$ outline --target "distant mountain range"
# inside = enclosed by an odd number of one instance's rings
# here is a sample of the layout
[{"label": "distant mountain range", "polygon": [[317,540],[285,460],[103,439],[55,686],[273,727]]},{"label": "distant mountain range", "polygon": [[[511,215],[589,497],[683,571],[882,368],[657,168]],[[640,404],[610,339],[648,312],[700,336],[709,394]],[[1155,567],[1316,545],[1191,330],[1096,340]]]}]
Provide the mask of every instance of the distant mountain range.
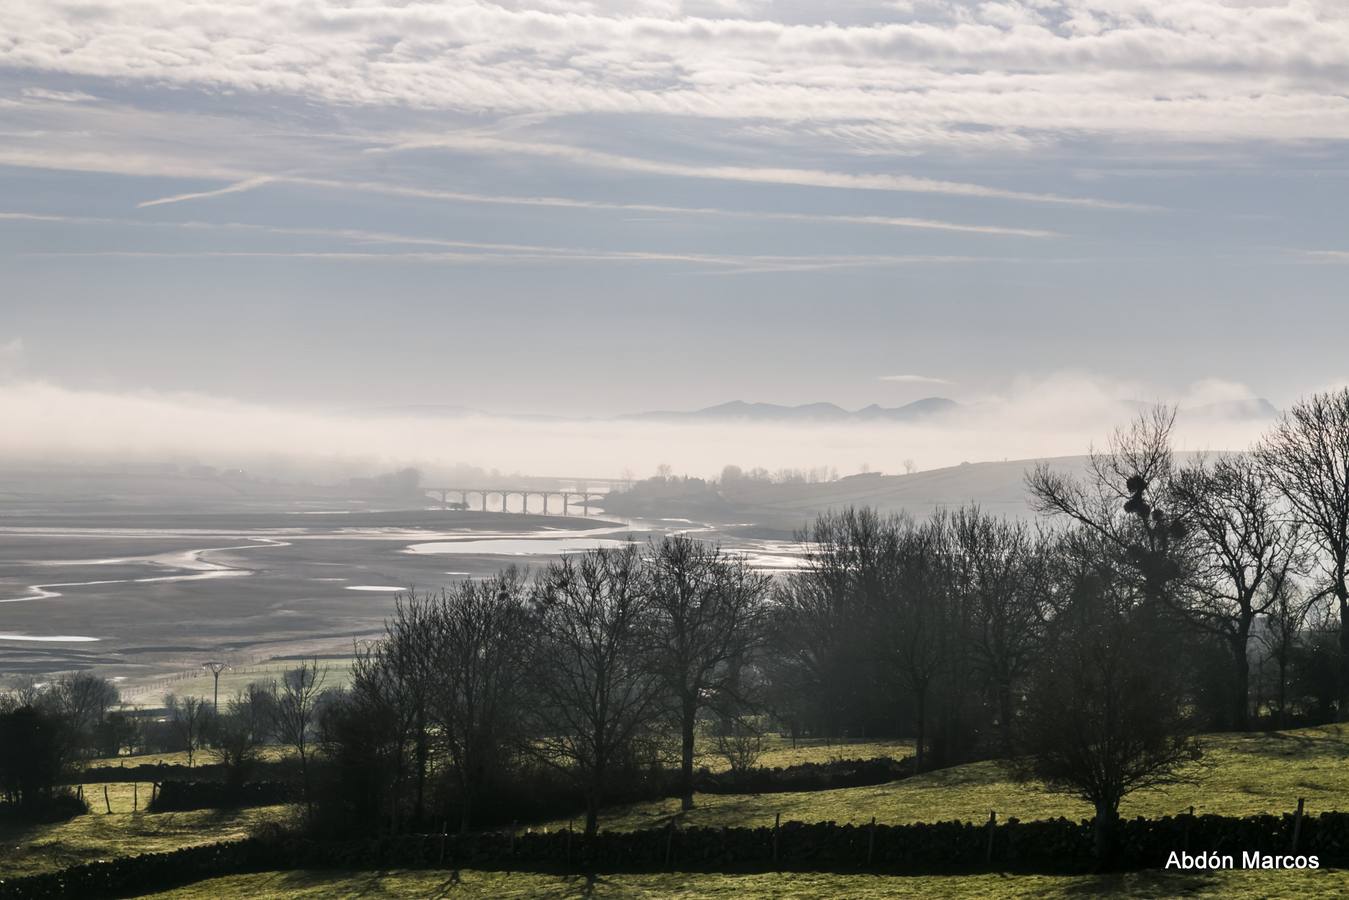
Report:
[{"label": "distant mountain range", "polygon": [[[695,410],[644,411],[616,416],[623,421],[700,422],[736,421],[824,423],[865,422],[892,422],[907,423],[937,419],[960,410],[971,412],[981,409],[981,405],[965,406],[948,398],[929,397],[895,407],[883,407],[875,403],[853,411],[828,402],[787,405],[736,400]],[[1206,404],[1182,409],[1182,417],[1187,420],[1228,421],[1269,421],[1278,417],[1280,411],[1263,397]],[[380,417],[455,418],[474,416],[494,416],[490,412],[459,406],[426,404],[367,408],[354,411],[364,415]],[[542,414],[507,414],[499,417],[543,421],[573,421],[572,417]],[[1122,403],[1122,412],[1144,408],[1147,403]]]},{"label": "distant mountain range", "polygon": [[619,417],[628,420],[685,421],[692,420],[806,421],[819,422],[864,421],[887,421],[910,422],[944,414],[958,408],[959,404],[946,398],[930,397],[897,407],[883,407],[873,404],[853,412],[831,403],[821,402],[791,406],[767,403],[753,403],[737,400],[693,411],[654,411],[629,414]]}]

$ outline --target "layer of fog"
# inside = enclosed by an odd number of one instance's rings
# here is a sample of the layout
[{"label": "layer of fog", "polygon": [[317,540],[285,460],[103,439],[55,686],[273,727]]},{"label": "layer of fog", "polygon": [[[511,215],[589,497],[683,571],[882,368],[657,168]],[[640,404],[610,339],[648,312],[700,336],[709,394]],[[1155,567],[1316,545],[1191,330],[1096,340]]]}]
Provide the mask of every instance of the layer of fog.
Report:
[{"label": "layer of fog", "polygon": [[[1250,399],[1252,393],[1241,385],[1208,380],[1174,396],[1148,394],[1146,386],[1066,373],[1042,379],[1014,379],[1001,396],[962,398],[963,408],[949,416],[913,424],[707,423],[606,420],[537,420],[488,417],[361,416],[247,403],[196,395],[153,393],[110,393],[73,389],[39,381],[0,383],[0,458],[9,463],[93,465],[179,463],[241,468],[257,476],[323,481],[410,465],[420,467],[430,483],[454,466],[466,464],[507,473],[604,478],[649,474],[665,463],[677,474],[712,475],[729,463],[772,470],[832,466],[845,475],[865,469],[901,473],[909,462],[921,470],[968,462],[1074,455],[1101,441],[1143,402],[1168,401],[1189,409]],[[1258,418],[1210,415],[1181,415],[1177,436],[1181,450],[1245,449],[1269,423]]]}]

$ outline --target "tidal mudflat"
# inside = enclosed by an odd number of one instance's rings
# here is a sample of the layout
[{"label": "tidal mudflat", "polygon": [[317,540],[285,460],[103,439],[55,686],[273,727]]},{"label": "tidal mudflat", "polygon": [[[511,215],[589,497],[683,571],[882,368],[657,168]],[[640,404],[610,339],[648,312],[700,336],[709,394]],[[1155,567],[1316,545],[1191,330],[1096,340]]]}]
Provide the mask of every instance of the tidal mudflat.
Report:
[{"label": "tidal mudflat", "polygon": [[[537,564],[589,541],[622,539],[628,532],[622,523],[589,518],[410,509],[404,512],[290,513],[286,512],[172,513],[84,516],[35,516],[0,519],[0,674],[33,673],[91,667],[132,682],[198,666],[207,656],[231,654],[245,660],[286,653],[335,651],[378,633],[400,589],[433,589],[458,578],[490,574],[506,564]],[[408,552],[413,546],[454,546],[452,561],[442,552]]]}]

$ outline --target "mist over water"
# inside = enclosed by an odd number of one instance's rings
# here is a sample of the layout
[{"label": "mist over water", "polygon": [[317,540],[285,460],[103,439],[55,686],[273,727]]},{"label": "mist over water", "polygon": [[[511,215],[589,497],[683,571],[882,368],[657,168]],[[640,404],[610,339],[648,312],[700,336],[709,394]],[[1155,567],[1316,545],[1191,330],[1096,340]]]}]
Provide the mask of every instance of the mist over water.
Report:
[{"label": "mist over water", "polygon": [[464,464],[510,473],[589,477],[644,476],[665,463],[677,474],[715,475],[726,463],[775,469],[835,466],[842,475],[863,469],[899,473],[909,460],[920,470],[973,462],[1082,454],[1148,402],[1174,402],[1182,409],[1176,436],[1178,449],[1215,451],[1245,449],[1269,424],[1268,418],[1230,412],[1255,394],[1241,385],[1217,381],[1201,382],[1179,396],[1157,395],[1143,386],[1066,373],[1046,378],[1014,378],[1003,395],[964,398],[955,412],[913,423],[694,421],[516,418],[477,414],[441,416],[404,413],[368,415],[241,402],[210,396],[153,392],[119,393],[79,390],[36,381],[0,384],[0,460],[43,464],[170,463],[240,467],[256,475],[324,480],[406,465],[417,465],[433,480],[439,471]]}]

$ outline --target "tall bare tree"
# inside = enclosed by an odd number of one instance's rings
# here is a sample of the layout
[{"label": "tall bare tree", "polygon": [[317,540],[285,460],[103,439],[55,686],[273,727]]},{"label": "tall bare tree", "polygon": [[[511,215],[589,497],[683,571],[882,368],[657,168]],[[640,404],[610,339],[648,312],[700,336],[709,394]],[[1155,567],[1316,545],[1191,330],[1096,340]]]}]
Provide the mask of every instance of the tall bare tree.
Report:
[{"label": "tall bare tree", "polygon": [[586,797],[586,837],[596,834],[599,813],[609,772],[624,761],[658,714],[662,684],[646,656],[645,621],[650,612],[646,580],[638,547],[630,544],[620,549],[596,549],[549,566],[536,586],[540,631],[531,682],[537,739],[527,744],[543,761],[578,779]]},{"label": "tall bare tree", "polygon": [[682,536],[668,536],[650,546],[650,617],[648,625],[654,653],[653,661],[674,704],[681,738],[680,804],[685,811],[694,807],[693,771],[697,722],[701,711],[710,704],[740,705],[738,670],[762,636],[763,604],[771,579],[753,571],[743,559],[727,555],[717,546]]},{"label": "tall bare tree", "polygon": [[1274,701],[1277,705],[1277,727],[1287,728],[1288,691],[1290,679],[1290,670],[1303,635],[1304,627],[1317,597],[1295,584],[1286,583],[1265,611],[1265,627],[1260,633],[1259,643],[1275,664],[1276,678]]},{"label": "tall bare tree", "polygon": [[533,623],[523,573],[511,567],[490,580],[466,580],[442,594],[432,611],[431,666],[437,677],[432,696],[433,717],[438,726],[438,739],[445,750],[461,796],[461,830],[469,827],[474,799],[494,767],[500,764],[512,737],[517,735],[524,701],[523,687]]},{"label": "tall bare tree", "polygon": [[1232,659],[1232,725],[1237,731],[1249,728],[1250,692],[1249,653],[1251,631],[1257,617],[1267,612],[1282,597],[1287,597],[1291,578],[1296,576],[1301,544],[1299,526],[1289,520],[1281,507],[1278,487],[1267,471],[1250,456],[1221,456],[1210,464],[1201,461],[1180,471],[1173,483],[1173,497],[1195,536],[1195,562],[1191,570],[1184,612],[1192,623],[1226,642]]},{"label": "tall bare tree", "polygon": [[196,752],[202,746],[208,729],[211,712],[211,704],[200,698],[191,695],[180,697],[170,694],[165,697],[165,705],[171,730],[187,754],[189,768],[193,766]]},{"label": "tall bare tree", "polygon": [[1324,578],[1324,590],[1336,599],[1339,616],[1340,667],[1337,718],[1349,722],[1349,387],[1332,392],[1316,394],[1292,406],[1257,448],[1257,458],[1282,492],[1319,550],[1318,559]]},{"label": "tall bare tree", "polygon": [[1041,635],[1044,613],[1041,605],[1045,579],[1041,548],[1036,545],[1031,528],[1024,523],[992,517],[973,507],[962,508],[950,519],[954,546],[955,590],[969,598],[973,608],[968,638],[974,662],[991,694],[996,711],[1000,746],[1005,755],[1011,752],[1015,688],[1028,674]]},{"label": "tall bare tree", "polygon": [[1173,492],[1176,466],[1171,441],[1176,412],[1173,407],[1155,406],[1139,414],[1129,426],[1115,430],[1104,451],[1090,450],[1085,479],[1067,475],[1042,463],[1027,475],[1027,484],[1036,512],[1065,518],[1095,533],[1124,565],[1122,572],[1134,581],[1141,602],[1148,604],[1156,616],[1164,606],[1175,606],[1186,575],[1187,531],[1183,520],[1175,514]]},{"label": "tall bare tree", "polygon": [[319,666],[317,660],[311,660],[285,672],[273,704],[274,726],[276,734],[282,743],[294,749],[300,762],[302,784],[308,816],[312,819],[313,807],[311,768],[319,699],[322,693],[325,673]]}]

